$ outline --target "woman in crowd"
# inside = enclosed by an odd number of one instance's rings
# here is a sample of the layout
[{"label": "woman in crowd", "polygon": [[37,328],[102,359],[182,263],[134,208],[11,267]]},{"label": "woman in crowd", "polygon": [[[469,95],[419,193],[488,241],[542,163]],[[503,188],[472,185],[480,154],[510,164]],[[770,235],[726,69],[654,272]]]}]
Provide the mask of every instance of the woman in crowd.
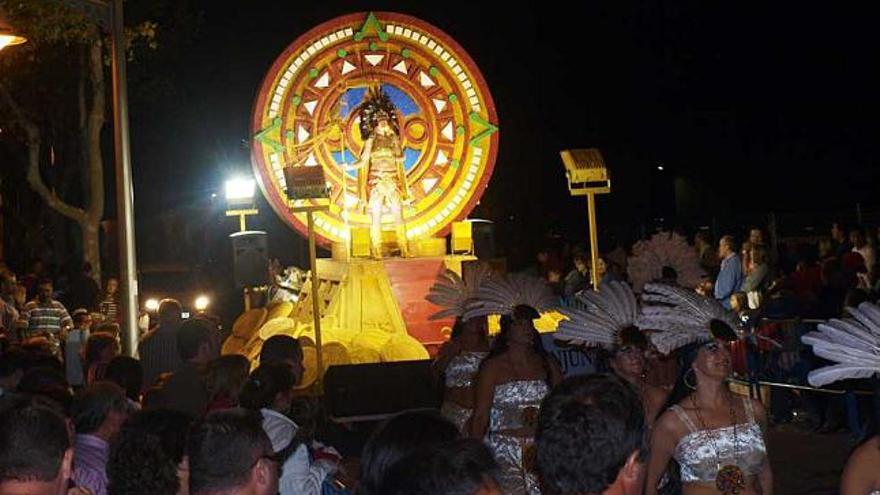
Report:
[{"label": "woman in crowd", "polygon": [[746,397],[735,397],[725,383],[731,372],[731,359],[726,345],[736,338],[737,322],[717,302],[682,289],[649,283],[644,289],[642,314],[637,322],[640,327],[659,330],[651,336],[659,350],[666,353],[683,347],[684,365],[678,382],[669,399],[671,406],[655,423],[651,438],[651,452],[647,467],[646,495],[656,495],[670,460],[675,458],[680,468],[683,495],[772,495],[773,479],[764,439],[766,414],[760,402]]},{"label": "woman in crowd", "polygon": [[205,385],[208,395],[208,412],[235,407],[239,405],[239,397],[248,378],[250,367],[250,361],[245,357],[238,354],[219,356],[208,363],[205,373]]},{"label": "woman in crowd", "polygon": [[[811,386],[820,387],[843,380],[860,379],[874,376],[880,367],[880,358],[876,353],[876,336],[880,334],[880,306],[869,302],[863,302],[856,307],[848,307],[849,317],[832,320],[818,326],[817,331],[805,334],[801,340],[806,344],[812,346],[814,354],[831,362],[831,365],[811,371],[807,377]],[[840,491],[841,495],[880,495],[880,472],[877,468],[880,463],[880,436],[875,435],[868,439],[852,453],[842,474]],[[877,390],[877,377],[874,381],[875,393],[874,404],[877,409],[880,390]]]},{"label": "woman in crowd", "polygon": [[640,312],[638,302],[631,288],[625,282],[611,282],[600,286],[600,291],[585,290],[571,299],[566,307],[560,308],[560,312],[569,319],[560,322],[555,335],[556,339],[587,347],[598,347],[602,350],[608,366],[614,373],[629,383],[639,393],[645,412],[646,423],[650,427],[661,411],[666,400],[666,390],[648,383],[646,368],[646,351],[648,347],[647,337],[634,325]]},{"label": "woman in crowd", "polygon": [[302,443],[297,436],[298,426],[285,415],[292,403],[296,378],[293,371],[284,363],[268,363],[260,366],[252,373],[245,384],[240,397],[241,407],[259,411],[263,417],[263,427],[272,444],[272,448],[281,465],[282,474],[279,481],[279,494],[284,495],[321,495],[326,483],[332,486],[341,458],[338,452],[331,448],[315,443],[309,446]]},{"label": "woman in crowd", "polygon": [[475,264],[463,267],[465,274],[464,279],[451,270],[444,270],[425,299],[445,309],[432,315],[431,319],[455,317],[450,340],[441,347],[439,354],[432,367],[437,377],[442,377],[444,384],[443,404],[440,411],[463,432],[467,431],[474,404],[474,379],[482,361],[489,352],[487,317],[484,315],[467,318],[463,316],[473,295],[490,273],[487,265]]},{"label": "woman in crowd", "polygon": [[539,484],[534,474],[525,464],[534,442],[534,428],[541,401],[551,388],[561,381],[562,374],[557,362],[544,350],[540,336],[534,326],[534,320],[540,317],[538,310],[552,308],[556,301],[542,280],[524,276],[510,275],[504,278],[489,280],[478,290],[472,309],[465,315],[470,317],[491,314],[501,314],[501,331],[493,343],[491,351],[482,364],[476,380],[476,400],[470,428],[471,438],[484,439],[499,463],[499,482],[505,494],[540,494]]}]

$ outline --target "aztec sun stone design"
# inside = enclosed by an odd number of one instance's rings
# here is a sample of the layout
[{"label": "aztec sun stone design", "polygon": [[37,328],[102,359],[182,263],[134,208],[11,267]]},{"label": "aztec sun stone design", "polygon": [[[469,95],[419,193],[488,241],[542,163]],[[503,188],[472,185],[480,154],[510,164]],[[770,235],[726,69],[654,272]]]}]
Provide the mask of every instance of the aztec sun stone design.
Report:
[{"label": "aztec sun stone design", "polygon": [[[393,102],[400,126],[405,175],[411,195],[403,208],[406,237],[416,239],[445,234],[451,222],[465,218],[482,195],[494,167],[498,147],[497,116],[492,98],[478,68],[465,51],[445,33],[427,23],[405,15],[381,12],[346,15],[319,25],[293,42],[273,65],[263,82],[252,116],[253,147],[252,158],[256,176],[268,201],[285,222],[306,235],[305,214],[292,214],[288,207],[283,169],[288,166],[322,166],[330,188],[331,210],[315,214],[315,229],[323,243],[349,241],[351,228],[370,228],[370,217],[358,192],[358,164],[364,145],[357,112],[371,88],[381,89]],[[383,225],[394,223],[390,214],[382,216]]]}]

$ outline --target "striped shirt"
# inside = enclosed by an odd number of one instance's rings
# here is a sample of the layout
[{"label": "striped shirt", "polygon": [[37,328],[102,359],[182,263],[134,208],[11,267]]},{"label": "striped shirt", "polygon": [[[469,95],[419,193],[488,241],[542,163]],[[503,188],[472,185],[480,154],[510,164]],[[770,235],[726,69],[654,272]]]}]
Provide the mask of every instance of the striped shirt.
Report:
[{"label": "striped shirt", "polygon": [[158,326],[142,337],[138,347],[139,356],[143,368],[145,388],[149,388],[162,373],[175,372],[181,367],[181,360],[177,346],[177,325],[169,327]]},{"label": "striped shirt", "polygon": [[99,303],[99,312],[104,316],[106,321],[111,322],[118,322],[118,304],[115,294],[106,296],[106,298]]},{"label": "striped shirt", "polygon": [[34,299],[26,304],[23,311],[23,319],[27,321],[27,334],[32,335],[43,333],[59,333],[62,328],[72,326],[72,319],[64,306],[59,301],[51,300],[46,303],[42,303]]},{"label": "striped shirt", "polygon": [[108,480],[106,473],[106,465],[108,460],[110,447],[108,443],[97,436],[89,434],[77,434],[74,443],[74,460],[72,478],[77,486],[89,489],[95,495],[106,495]]}]

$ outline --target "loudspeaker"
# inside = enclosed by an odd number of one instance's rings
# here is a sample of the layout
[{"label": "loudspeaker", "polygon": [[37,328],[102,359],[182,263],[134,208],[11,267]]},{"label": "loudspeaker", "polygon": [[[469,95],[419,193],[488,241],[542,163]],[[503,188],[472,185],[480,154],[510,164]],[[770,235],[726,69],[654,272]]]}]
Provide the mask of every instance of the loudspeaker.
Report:
[{"label": "loudspeaker", "polygon": [[440,399],[435,381],[431,372],[431,360],[333,366],[325,373],[324,386],[329,415],[336,421],[370,421],[380,419],[403,411],[439,407]]},{"label": "loudspeaker", "polygon": [[263,286],[268,284],[268,260],[267,237],[266,233],[261,231],[246,231],[229,235],[232,241],[234,261],[233,272],[235,284],[238,288]]}]

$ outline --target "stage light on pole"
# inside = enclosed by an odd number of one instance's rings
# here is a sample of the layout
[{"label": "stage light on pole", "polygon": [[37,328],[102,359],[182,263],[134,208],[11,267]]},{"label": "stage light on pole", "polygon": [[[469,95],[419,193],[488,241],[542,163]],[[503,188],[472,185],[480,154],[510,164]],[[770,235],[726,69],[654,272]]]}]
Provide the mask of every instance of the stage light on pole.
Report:
[{"label": "stage light on pole", "polygon": [[255,183],[254,179],[237,177],[226,181],[225,186],[225,193],[227,201],[231,204],[248,204],[252,203],[255,193]]},{"label": "stage light on pole", "polygon": [[240,177],[236,177],[225,182],[225,196],[228,208],[226,212],[226,216],[239,216],[239,224],[241,232],[246,231],[246,217],[250,215],[254,215],[258,214],[258,210],[254,207],[256,186],[254,178]]}]

